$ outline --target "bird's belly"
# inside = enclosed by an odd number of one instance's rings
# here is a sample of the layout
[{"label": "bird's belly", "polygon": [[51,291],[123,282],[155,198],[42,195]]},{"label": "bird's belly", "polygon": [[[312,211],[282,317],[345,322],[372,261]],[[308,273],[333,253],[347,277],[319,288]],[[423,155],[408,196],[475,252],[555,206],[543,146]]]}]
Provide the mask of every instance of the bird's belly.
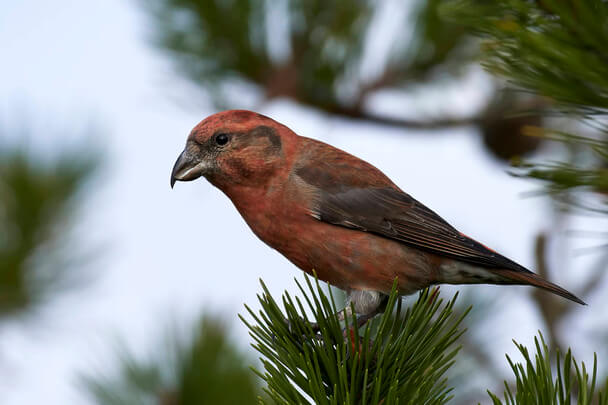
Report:
[{"label": "bird's belly", "polygon": [[410,294],[437,281],[436,277],[439,260],[436,256],[425,253],[395,241],[369,233],[350,229],[321,222],[311,218],[303,223],[281,224],[282,229],[289,228],[289,232],[282,232],[281,238],[271,237],[264,241],[276,249],[301,269],[311,275],[314,271],[320,279],[342,289],[356,289],[380,291],[389,293],[396,278],[400,294]]}]

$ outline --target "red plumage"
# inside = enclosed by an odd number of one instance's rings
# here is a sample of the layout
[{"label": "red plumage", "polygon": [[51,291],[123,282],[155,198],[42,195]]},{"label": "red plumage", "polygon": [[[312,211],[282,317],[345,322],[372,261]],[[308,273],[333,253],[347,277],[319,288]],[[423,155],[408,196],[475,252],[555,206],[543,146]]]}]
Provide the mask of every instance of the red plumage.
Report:
[{"label": "red plumage", "polygon": [[297,135],[288,128],[265,116],[250,111],[234,110],[212,115],[197,125],[188,138],[186,146],[174,167],[171,180],[172,187],[176,180],[187,181],[203,176],[227,195],[255,234],[268,245],[274,248],[307,273],[315,271],[320,279],[351,292],[357,312],[365,314],[375,313],[383,300],[377,298],[389,292],[396,277],[401,294],[410,294],[429,285],[441,283],[461,284],[480,283],[503,284],[526,284],[539,287],[579,303],[584,303],[567,291],[545,280],[521,266],[459,232],[435,213],[404,192],[379,170],[367,162],[322,142]]}]

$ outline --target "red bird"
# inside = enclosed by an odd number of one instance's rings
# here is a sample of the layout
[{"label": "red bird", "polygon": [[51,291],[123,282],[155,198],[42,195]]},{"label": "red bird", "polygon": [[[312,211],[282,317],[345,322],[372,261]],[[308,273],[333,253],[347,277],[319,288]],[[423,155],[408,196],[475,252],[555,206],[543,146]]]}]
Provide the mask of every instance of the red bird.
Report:
[{"label": "red bird", "polygon": [[177,181],[190,181],[203,176],[227,195],[255,234],[264,242],[281,253],[306,273],[316,272],[318,278],[347,291],[357,313],[364,320],[379,313],[396,277],[400,294],[406,295],[434,284],[507,284],[530,285],[544,289],[581,304],[581,300],[566,290],[547,281],[518,264],[459,232],[434,212],[404,192],[376,167],[354,156],[322,142],[297,135],[287,127],[265,116],[250,111],[232,110],[215,114],[200,122],[190,133],[184,150],[176,161],[171,174],[171,187]]}]

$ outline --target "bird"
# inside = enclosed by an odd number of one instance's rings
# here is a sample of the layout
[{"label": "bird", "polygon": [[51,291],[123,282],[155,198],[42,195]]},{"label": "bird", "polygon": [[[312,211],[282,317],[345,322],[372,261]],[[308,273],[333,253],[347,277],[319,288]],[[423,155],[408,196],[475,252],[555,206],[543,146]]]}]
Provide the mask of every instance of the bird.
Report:
[{"label": "bird", "polygon": [[187,138],[186,145],[173,166],[170,183],[172,189],[177,181],[192,181],[203,176],[228,197],[255,235],[269,246],[279,252],[301,270],[347,292],[347,307],[352,308],[362,323],[381,312],[396,279],[398,294],[405,296],[435,284],[473,284],[528,285],[540,288],[580,304],[587,305],[573,294],[460,232],[434,212],[405,192],[373,165],[340,149],[314,139],[298,135],[286,126],[262,114],[245,110],[228,110],[213,114],[196,125]]}]

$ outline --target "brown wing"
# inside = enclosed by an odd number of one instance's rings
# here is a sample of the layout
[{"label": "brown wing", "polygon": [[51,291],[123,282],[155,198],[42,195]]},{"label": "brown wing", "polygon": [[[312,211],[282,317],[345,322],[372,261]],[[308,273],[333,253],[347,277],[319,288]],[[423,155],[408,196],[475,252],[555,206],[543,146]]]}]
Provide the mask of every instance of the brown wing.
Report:
[{"label": "brown wing", "polygon": [[545,280],[516,263],[457,231],[437,214],[402,191],[380,171],[372,165],[347,153],[320,142],[302,138],[304,153],[294,166],[294,174],[311,187],[310,193],[314,196],[309,206],[310,214],[319,220],[332,224],[375,234],[398,241],[407,245],[436,254],[491,269],[499,273],[505,278],[501,281],[492,281],[499,284],[529,284],[549,291],[584,305],[584,302],[566,290]]},{"label": "brown wing", "polygon": [[317,196],[313,204],[312,216],[324,222],[372,233],[399,241],[410,246],[425,250],[439,255],[490,268],[528,271],[523,267],[460,233],[434,212],[401,190],[386,176],[372,165],[358,158],[331,146],[308,138],[303,138],[305,152],[300,164],[296,164],[296,175],[315,188]]},{"label": "brown wing", "polygon": [[319,220],[333,224],[376,234],[399,241],[405,244],[440,255],[485,267],[498,269],[527,270],[516,263],[462,234],[431,210],[404,192],[391,188],[356,188],[334,193],[320,190],[320,198],[314,214]]}]

